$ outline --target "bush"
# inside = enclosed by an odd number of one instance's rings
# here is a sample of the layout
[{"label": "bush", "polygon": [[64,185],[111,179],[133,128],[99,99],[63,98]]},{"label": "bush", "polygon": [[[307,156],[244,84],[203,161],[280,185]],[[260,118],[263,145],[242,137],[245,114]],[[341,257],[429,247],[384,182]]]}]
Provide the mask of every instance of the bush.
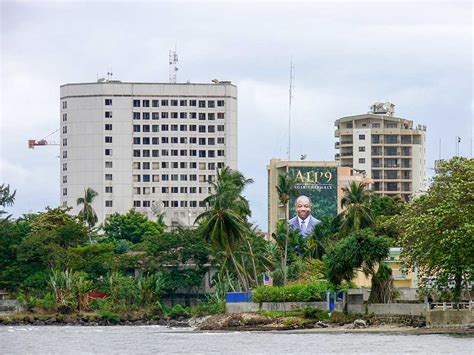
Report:
[{"label": "bush", "polygon": [[190,315],[189,309],[179,304],[177,304],[169,310],[168,315],[170,318],[175,319],[181,317],[189,317]]},{"label": "bush", "polygon": [[109,310],[105,309],[99,311],[99,315],[102,320],[107,321],[111,323],[116,324],[120,322],[120,316],[117,314]]},{"label": "bush", "polygon": [[219,301],[208,299],[210,300],[208,300],[204,302],[200,302],[197,306],[191,307],[190,312],[193,316],[204,316],[218,314],[225,313],[225,302],[223,301]]},{"label": "bush", "polygon": [[156,301],[153,305],[151,309],[151,312],[153,316],[161,317],[165,314],[165,310],[163,306],[160,301]]},{"label": "bush", "polygon": [[319,282],[303,283],[293,284],[285,286],[278,286],[274,287],[270,286],[259,286],[253,291],[252,295],[254,302],[308,302],[321,301],[325,292],[330,289],[332,285],[326,281],[321,281]]},{"label": "bush", "polygon": [[321,320],[327,320],[329,319],[329,315],[328,311],[315,308],[307,307],[306,306],[303,310],[303,314],[305,318],[312,319]]}]

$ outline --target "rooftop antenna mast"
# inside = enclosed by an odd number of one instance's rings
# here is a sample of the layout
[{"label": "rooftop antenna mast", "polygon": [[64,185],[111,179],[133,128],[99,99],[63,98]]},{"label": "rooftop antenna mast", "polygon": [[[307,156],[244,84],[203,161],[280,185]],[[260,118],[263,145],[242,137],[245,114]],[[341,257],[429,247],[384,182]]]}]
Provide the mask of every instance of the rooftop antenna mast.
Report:
[{"label": "rooftop antenna mast", "polygon": [[[293,73],[294,67],[291,59],[290,64],[290,73],[289,94],[289,102],[288,123],[288,149],[287,153],[288,163],[289,164],[291,156],[291,114],[293,95],[293,81],[294,77]],[[288,173],[288,168],[289,166],[287,164],[287,171]]]},{"label": "rooftop antenna mast", "polygon": [[176,45],[174,51],[172,50],[169,51],[169,83],[176,83],[176,76],[178,69],[177,65],[178,61],[178,55],[176,49]]}]

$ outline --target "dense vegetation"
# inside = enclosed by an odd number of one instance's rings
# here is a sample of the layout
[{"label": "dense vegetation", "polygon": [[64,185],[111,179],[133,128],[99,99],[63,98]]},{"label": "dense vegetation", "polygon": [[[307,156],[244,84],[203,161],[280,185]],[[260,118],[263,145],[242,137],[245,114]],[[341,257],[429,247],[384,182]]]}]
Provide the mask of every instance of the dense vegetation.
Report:
[{"label": "dense vegetation", "polygon": [[[391,268],[378,266],[387,257],[390,246],[401,246],[407,268],[417,265],[424,276],[431,276],[440,288],[446,288],[449,282],[455,281],[455,298],[459,299],[461,287],[472,279],[474,230],[474,165],[472,159],[455,158],[441,165],[428,193],[406,204],[391,198],[374,195],[365,189],[365,185],[353,183],[344,189],[343,212],[334,218],[324,218],[306,239],[283,223],[278,225],[271,241],[265,239],[249,221],[251,212],[244,194],[245,187],[253,181],[226,167],[219,171],[217,182],[210,183],[213,193],[205,201],[208,208],[197,218],[196,228],[168,231],[161,218],[152,220],[133,210],[125,214],[114,214],[98,225],[92,202],[97,193],[91,189],[85,189],[83,198],[77,199],[82,211],[75,217],[67,208],[48,208],[44,211],[12,219],[5,210],[14,203],[15,193],[5,184],[0,186],[0,289],[8,290],[29,308],[66,313],[73,312],[96,311],[108,318],[126,312],[146,312],[155,316],[201,314],[222,312],[226,292],[254,290],[255,301],[276,300],[301,301],[317,300],[325,290],[346,288],[357,269],[373,277],[373,302],[389,302],[394,298]],[[159,301],[173,293],[196,293],[202,284],[203,276],[212,269],[214,292],[207,295],[207,301],[192,310],[184,308],[168,309]],[[283,175],[277,187],[281,202],[286,206],[293,191],[291,179]],[[272,276],[274,287],[263,286],[263,274]],[[90,293],[102,293],[108,297],[102,299],[90,299]]]}]

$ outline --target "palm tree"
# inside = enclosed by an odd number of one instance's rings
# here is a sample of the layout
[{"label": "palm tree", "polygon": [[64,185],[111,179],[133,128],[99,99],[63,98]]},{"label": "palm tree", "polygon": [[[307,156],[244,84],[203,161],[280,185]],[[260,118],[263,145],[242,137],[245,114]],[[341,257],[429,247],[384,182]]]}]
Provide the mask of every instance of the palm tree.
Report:
[{"label": "palm tree", "polygon": [[242,288],[247,291],[249,289],[244,269],[237,259],[235,253],[240,243],[244,241],[246,236],[250,232],[247,222],[247,217],[250,216],[250,210],[248,202],[241,194],[246,186],[254,181],[251,179],[247,179],[239,172],[226,167],[217,172],[217,182],[210,182],[214,192],[203,201],[208,205],[209,209],[198,216],[196,220],[201,222],[201,230],[208,241],[210,241],[215,248],[224,252],[231,260],[239,282]]},{"label": "palm tree", "polygon": [[350,185],[342,188],[344,196],[341,200],[341,207],[345,209],[341,214],[342,219],[341,226],[341,231],[348,234],[353,231],[357,231],[373,224],[373,219],[371,211],[369,207],[370,195],[366,189],[366,185],[362,183],[351,182]]},{"label": "palm tree", "polygon": [[93,199],[99,194],[91,188],[84,189],[84,197],[77,198],[77,205],[84,205],[78,215],[81,218],[88,224],[89,228],[89,238],[90,244],[92,244],[91,235],[91,231],[94,226],[97,222],[98,218],[96,213],[92,206]]},{"label": "palm tree", "polygon": [[[278,179],[278,183],[276,187],[280,203],[283,204],[285,211],[285,220],[288,221],[289,208],[288,204],[289,202],[290,196],[295,194],[295,179],[290,176],[290,175],[286,173],[279,175]],[[285,241],[284,252],[282,264],[283,264],[284,278],[284,286],[287,282],[287,266],[288,246],[289,230],[289,226],[286,222]]]}]

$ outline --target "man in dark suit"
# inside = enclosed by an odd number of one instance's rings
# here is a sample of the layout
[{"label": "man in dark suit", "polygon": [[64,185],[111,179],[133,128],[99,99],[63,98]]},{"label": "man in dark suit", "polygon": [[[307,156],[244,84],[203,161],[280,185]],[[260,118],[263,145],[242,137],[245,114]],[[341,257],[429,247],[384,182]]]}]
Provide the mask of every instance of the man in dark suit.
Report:
[{"label": "man in dark suit", "polygon": [[312,205],[311,201],[308,196],[301,195],[296,199],[295,204],[295,208],[298,215],[289,220],[289,225],[291,228],[299,230],[301,235],[305,238],[310,235],[315,225],[320,224],[318,223],[322,222],[315,218],[311,215],[311,211]]}]

